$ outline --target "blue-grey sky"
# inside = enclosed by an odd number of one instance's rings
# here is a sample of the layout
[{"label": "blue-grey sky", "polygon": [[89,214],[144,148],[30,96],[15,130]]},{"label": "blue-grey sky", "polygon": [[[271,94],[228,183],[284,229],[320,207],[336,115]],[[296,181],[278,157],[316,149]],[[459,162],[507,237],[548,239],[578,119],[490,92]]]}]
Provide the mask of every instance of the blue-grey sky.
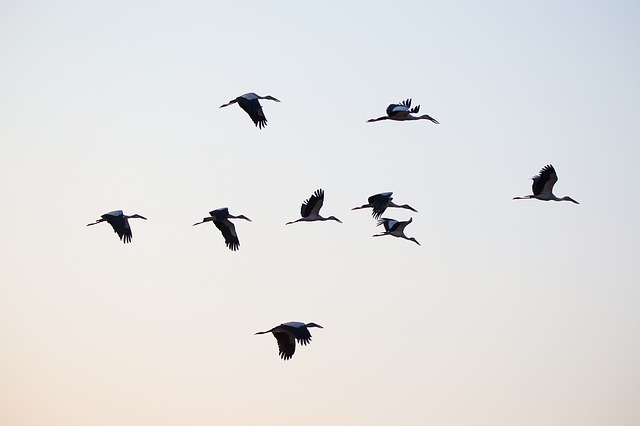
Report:
[{"label": "blue-grey sky", "polygon": [[[0,241],[0,422],[4,425],[393,425],[635,425],[640,423],[640,319],[638,189],[640,86],[640,6],[634,2],[322,2],[133,2],[30,1],[0,3],[0,170],[3,226]],[[391,237],[371,238],[379,230],[367,211],[350,211],[375,193],[387,191],[420,211],[388,210],[385,216],[414,221],[405,231],[423,246]],[[318,322],[311,346],[299,347],[291,361],[279,360],[274,337],[252,335],[286,321]],[[236,224],[242,248],[229,252],[214,225],[190,226],[223,205],[254,220]],[[511,200],[531,192],[531,177],[550,162],[558,172],[555,195],[574,197],[580,204]],[[273,95],[283,102],[262,102],[269,125],[260,131],[239,107],[217,108],[246,91]],[[383,115],[388,104],[408,98],[440,122],[364,122]],[[107,224],[84,227],[115,208],[147,216],[148,221],[132,220],[133,242],[124,246]],[[283,224],[298,218],[300,205],[317,187],[326,190],[324,212],[345,222]]]}]

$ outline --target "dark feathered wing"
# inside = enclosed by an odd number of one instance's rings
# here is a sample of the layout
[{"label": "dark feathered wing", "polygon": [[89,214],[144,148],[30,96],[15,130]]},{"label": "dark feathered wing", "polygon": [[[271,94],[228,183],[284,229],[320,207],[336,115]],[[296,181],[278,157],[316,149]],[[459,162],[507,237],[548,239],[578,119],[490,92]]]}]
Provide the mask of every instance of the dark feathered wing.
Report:
[{"label": "dark feathered wing", "polygon": [[301,207],[301,217],[307,217],[313,213],[318,214],[323,204],[324,198],[324,191],[321,189],[319,189],[314,192],[310,198],[304,201]]},{"label": "dark feathered wing", "polygon": [[373,196],[369,197],[368,201],[371,206],[372,204],[372,215],[374,219],[379,219],[386,209],[389,203],[392,199],[392,192],[377,194]]},{"label": "dark feathered wing", "polygon": [[221,232],[225,240],[226,245],[230,250],[235,251],[239,249],[239,241],[238,237],[236,233],[234,224],[226,219],[221,221],[217,220],[213,221],[215,225]]},{"label": "dark feathered wing", "polygon": [[397,104],[390,104],[387,108],[386,110],[387,116],[391,117],[398,113],[398,111],[395,111],[396,108],[401,106],[403,105]]},{"label": "dark feathered wing", "polygon": [[284,360],[288,360],[294,355],[295,351],[295,340],[294,336],[290,333],[286,331],[276,330],[272,332],[278,343],[279,353],[280,357]]},{"label": "dark feathered wing", "polygon": [[227,207],[223,207],[225,208],[220,208],[209,212],[210,216],[214,217],[216,220],[220,220],[221,221],[227,219],[229,215],[229,211]]},{"label": "dark feathered wing", "polygon": [[411,108],[411,104],[412,100],[411,99],[407,99],[406,101],[401,102],[401,105],[406,107],[409,111],[407,112],[415,114],[419,112],[420,106],[420,105],[417,106],[413,108]]},{"label": "dark feathered wing", "polygon": [[306,345],[310,343],[312,337],[309,331],[306,327],[300,327],[302,328],[298,328],[296,334],[295,332],[295,337],[298,342],[302,345]]},{"label": "dark feathered wing", "polygon": [[534,195],[539,195],[542,193],[551,193],[554,185],[557,181],[557,175],[555,170],[552,165],[547,165],[541,169],[538,175],[533,178],[532,190]]},{"label": "dark feathered wing", "polygon": [[384,225],[385,231],[388,232],[392,232],[397,226],[399,222],[397,220],[388,218],[383,218],[379,220],[377,225],[380,226],[380,225]]},{"label": "dark feathered wing", "polygon": [[263,112],[262,107],[258,99],[253,99],[249,100],[243,97],[239,97],[238,102],[239,106],[250,116],[255,125],[261,129],[267,125],[267,120]]},{"label": "dark feathered wing", "polygon": [[101,216],[104,219],[110,224],[121,240],[125,243],[130,243],[132,239],[132,232],[129,224],[127,219],[123,215],[115,216],[106,214]]}]

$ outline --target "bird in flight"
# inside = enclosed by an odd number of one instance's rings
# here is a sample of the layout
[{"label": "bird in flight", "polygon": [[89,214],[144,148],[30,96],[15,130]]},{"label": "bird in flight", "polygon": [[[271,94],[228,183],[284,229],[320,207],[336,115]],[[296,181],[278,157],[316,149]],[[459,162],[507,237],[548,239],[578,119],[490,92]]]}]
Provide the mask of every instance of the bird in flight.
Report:
[{"label": "bird in flight", "polygon": [[206,217],[200,222],[193,224],[194,226],[211,221],[221,232],[225,240],[225,244],[230,250],[235,251],[239,249],[239,240],[233,223],[228,219],[243,219],[251,222],[250,219],[243,215],[234,216],[230,214],[227,207],[209,211],[210,217]]},{"label": "bird in flight", "polygon": [[132,239],[132,231],[129,223],[129,219],[134,218],[140,218],[146,220],[146,217],[136,214],[130,216],[124,215],[123,210],[115,210],[102,215],[101,218],[92,223],[87,224],[88,227],[105,221],[111,225],[114,231],[124,243],[130,243]]},{"label": "bird in flight", "polygon": [[303,202],[301,206],[301,218],[291,222],[287,222],[286,225],[303,221],[309,222],[314,221],[319,221],[334,220],[340,223],[343,222],[334,216],[324,217],[320,216],[319,212],[323,205],[324,199],[324,193],[323,189],[318,189],[313,193],[311,197]]},{"label": "bird in flight", "polygon": [[226,107],[235,103],[237,103],[250,117],[256,126],[261,129],[267,125],[267,120],[265,116],[259,100],[262,99],[272,100],[279,103],[281,101],[269,95],[265,96],[260,96],[252,92],[241,95],[225,104],[221,105],[220,108]]},{"label": "bird in flight", "polygon": [[555,201],[569,201],[579,205],[577,201],[568,196],[565,196],[561,198],[556,197],[552,192],[554,186],[558,179],[555,169],[552,165],[546,165],[540,170],[539,174],[533,177],[532,191],[533,195],[526,195],[522,197],[515,197],[512,199],[536,199],[546,201],[552,200]]},{"label": "bird in flight", "polygon": [[394,219],[387,218],[383,218],[378,221],[378,226],[384,225],[385,231],[381,233],[373,235],[373,237],[377,237],[382,236],[389,235],[401,238],[412,241],[419,245],[421,244],[413,237],[407,237],[404,233],[404,228],[412,222],[412,217],[407,221],[398,221]]},{"label": "bird in flight", "polygon": [[312,322],[308,323],[296,322],[286,322],[269,330],[255,333],[256,335],[263,334],[272,333],[276,339],[278,344],[279,352],[280,357],[284,360],[291,359],[295,352],[296,346],[296,341],[302,345],[308,345],[311,341],[311,335],[308,329],[312,327],[323,328],[323,327]]},{"label": "bird in flight", "polygon": [[368,208],[372,208],[372,215],[374,219],[379,219],[384,212],[388,207],[401,208],[407,209],[412,211],[417,212],[414,208],[406,204],[400,205],[396,205],[393,201],[392,192],[386,192],[373,195],[368,198],[368,203],[363,205],[359,207],[355,207],[351,210],[354,210]]},{"label": "bird in flight", "polygon": [[421,105],[411,108],[411,99],[408,99],[397,104],[391,104],[388,106],[386,111],[387,115],[378,118],[366,120],[369,122],[374,122],[384,120],[406,121],[417,120],[423,120],[423,119],[431,121],[436,124],[440,123],[430,116],[425,114],[426,115],[416,116],[411,114],[418,114]]}]

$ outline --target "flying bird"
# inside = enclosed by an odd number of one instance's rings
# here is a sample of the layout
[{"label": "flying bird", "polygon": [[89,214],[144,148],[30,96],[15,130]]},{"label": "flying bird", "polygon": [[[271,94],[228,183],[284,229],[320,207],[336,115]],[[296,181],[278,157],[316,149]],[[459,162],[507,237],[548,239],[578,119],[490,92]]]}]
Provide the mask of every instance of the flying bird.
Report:
[{"label": "flying bird", "polygon": [[440,123],[429,115],[414,116],[410,114],[418,114],[421,105],[411,108],[411,99],[408,99],[397,104],[391,104],[388,106],[386,111],[387,115],[382,117],[367,120],[367,122],[373,122],[390,119],[391,120],[401,121],[410,120],[420,120],[424,119],[429,120],[436,124]]},{"label": "flying bird", "polygon": [[228,219],[243,219],[251,222],[250,219],[243,215],[234,216],[230,214],[227,207],[209,211],[210,217],[206,217],[200,222],[195,223],[194,226],[211,221],[221,232],[225,240],[225,244],[230,250],[235,251],[239,249],[239,240],[233,223]]},{"label": "flying bird", "polygon": [[308,345],[311,341],[311,335],[308,329],[312,327],[323,328],[323,327],[312,322],[307,324],[300,322],[288,322],[280,325],[269,330],[255,333],[255,335],[272,333],[276,339],[278,344],[279,352],[280,357],[284,360],[288,360],[294,355],[296,346],[296,341],[302,345]]},{"label": "flying bird", "polygon": [[407,237],[404,233],[404,228],[412,222],[412,217],[407,221],[398,221],[394,219],[387,218],[383,218],[377,222],[379,226],[384,224],[385,232],[373,235],[373,237],[377,237],[381,236],[390,235],[412,241],[419,245],[421,244],[414,238],[412,237]]},{"label": "flying bird", "polygon": [[318,189],[313,193],[311,197],[303,202],[301,206],[301,218],[291,222],[287,222],[286,225],[298,222],[305,221],[309,222],[314,221],[319,221],[334,220],[342,224],[342,221],[332,215],[326,218],[319,215],[319,212],[323,205],[324,199],[324,193],[323,189]]},{"label": "flying bird", "polygon": [[372,208],[372,215],[374,219],[379,219],[384,212],[388,207],[403,208],[416,212],[418,211],[406,204],[400,205],[396,205],[393,201],[392,192],[386,192],[373,195],[368,198],[368,203],[363,205],[359,207],[355,207],[351,210],[354,210],[368,208]]},{"label": "flying bird", "polygon": [[123,210],[115,210],[102,215],[101,218],[92,223],[87,224],[88,227],[105,221],[109,223],[122,241],[125,243],[130,243],[132,239],[132,231],[128,219],[135,218],[140,218],[146,220],[146,217],[136,214],[130,216],[124,215]]},{"label": "flying bird", "polygon": [[552,193],[553,187],[558,180],[556,172],[552,165],[547,165],[541,169],[538,175],[532,177],[533,182],[532,187],[533,195],[528,195],[521,197],[515,197],[512,199],[536,199],[546,201],[552,200],[555,201],[570,201],[576,204],[580,204],[570,197],[566,196],[559,198]]},{"label": "flying bird", "polygon": [[236,103],[248,114],[256,126],[261,129],[267,125],[267,120],[263,112],[262,107],[259,101],[261,99],[274,100],[272,101],[280,102],[279,100],[269,95],[263,97],[251,92],[242,95],[234,99],[227,103],[220,106],[222,108],[230,105]]}]

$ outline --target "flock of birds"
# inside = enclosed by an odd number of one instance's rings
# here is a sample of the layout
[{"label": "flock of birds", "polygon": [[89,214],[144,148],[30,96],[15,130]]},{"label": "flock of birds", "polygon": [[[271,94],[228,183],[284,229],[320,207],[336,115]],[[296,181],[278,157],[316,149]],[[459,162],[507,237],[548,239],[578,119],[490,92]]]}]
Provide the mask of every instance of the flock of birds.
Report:
[{"label": "flock of birds", "polygon": [[[387,208],[399,208],[418,212],[407,204],[398,205],[393,202],[392,192],[385,192],[370,196],[365,204],[353,208],[352,210],[372,208],[372,218],[377,219],[377,226],[383,225],[385,231],[372,236],[376,237],[389,235],[408,240],[420,245],[414,237],[407,237],[404,233],[405,228],[412,222],[412,217],[407,221],[381,217]],[[311,342],[310,327],[324,328],[316,323],[286,322],[266,331],[255,333],[256,335],[272,333],[277,341],[280,357],[284,360],[290,359],[295,353],[296,342],[304,346]],[[555,169],[552,165],[546,165],[533,177],[532,194],[512,199],[536,199],[544,201],[569,201],[579,205],[577,201],[568,196],[559,198],[553,194],[553,188],[558,179]],[[230,219],[241,219],[251,222],[249,218],[243,215],[233,216],[226,207],[209,212],[210,216],[192,225],[194,226],[211,221],[222,234],[226,245],[231,251],[239,250],[240,243],[234,224]],[[281,102],[272,96],[260,96],[254,93],[246,93],[219,107],[223,108],[236,103],[249,115],[256,127],[262,129],[268,124],[259,100],[263,99]],[[396,104],[391,104],[387,107],[385,116],[367,120],[368,123],[386,120],[406,121],[413,120],[427,120],[439,125],[437,120],[427,115],[416,116],[421,106],[411,107],[411,98]],[[127,215],[120,209],[103,214],[98,220],[87,225],[91,226],[103,222],[108,222],[123,243],[131,243],[132,233],[128,219],[137,218],[147,220],[139,214]],[[300,218],[286,223],[285,225],[301,222],[324,221],[332,220],[342,224],[342,221],[334,216],[323,217],[319,214],[324,202],[324,190],[318,189],[301,205]]]},{"label": "flock of birds", "polygon": [[[226,246],[234,252],[239,249],[240,243],[234,224],[230,219],[242,219],[251,222],[249,218],[243,215],[232,215],[226,206],[209,212],[209,216],[193,224],[194,226],[208,222],[212,222],[220,231],[225,241]],[[104,214],[97,220],[86,225],[91,226],[103,222],[109,223],[115,232],[124,243],[130,243],[132,239],[132,231],[128,219],[137,218],[146,220],[146,217],[136,214],[126,216],[122,210],[116,210]],[[324,217],[319,214],[324,202],[324,189],[318,189],[306,200],[302,203],[300,212],[301,216],[299,219],[284,223],[287,225],[299,222],[325,221],[331,220],[341,223],[343,222],[335,216]],[[393,202],[392,191],[373,195],[368,198],[368,203],[358,207],[354,207],[352,210],[367,208],[372,208],[372,217],[377,220],[388,207],[403,208],[418,212],[409,205],[397,205]],[[404,236],[404,229],[413,219],[404,222],[386,218],[378,220],[378,225],[384,225],[386,231],[372,236],[390,235],[412,241],[420,245],[414,238]]]}]

